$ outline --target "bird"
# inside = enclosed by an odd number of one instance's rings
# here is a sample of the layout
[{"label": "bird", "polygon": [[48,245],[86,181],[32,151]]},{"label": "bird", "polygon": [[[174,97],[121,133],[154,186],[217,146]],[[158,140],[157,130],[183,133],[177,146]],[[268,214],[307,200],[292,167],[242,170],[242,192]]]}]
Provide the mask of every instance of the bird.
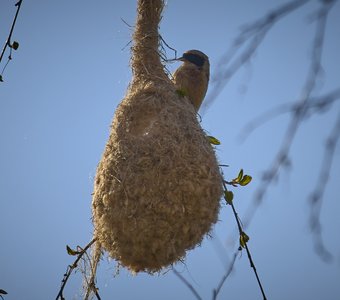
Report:
[{"label": "bird", "polygon": [[193,105],[197,113],[199,109],[207,92],[210,74],[210,65],[208,56],[202,52],[198,50],[189,50],[183,53],[182,57],[175,59],[183,62],[183,64],[174,72],[173,77],[173,82],[179,94],[188,98]]}]

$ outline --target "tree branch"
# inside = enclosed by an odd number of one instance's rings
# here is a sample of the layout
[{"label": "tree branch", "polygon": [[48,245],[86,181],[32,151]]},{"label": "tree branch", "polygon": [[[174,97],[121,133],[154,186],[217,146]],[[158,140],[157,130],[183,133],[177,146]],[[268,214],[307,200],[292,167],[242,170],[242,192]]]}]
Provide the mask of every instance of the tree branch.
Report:
[{"label": "tree branch", "polygon": [[[76,260],[72,263],[74,264],[68,266],[66,272],[63,277],[61,287],[57,295],[56,300],[65,300],[65,299],[63,295],[63,291],[70,276],[74,269],[76,269],[80,260],[84,257],[83,256],[90,247],[95,243],[96,239],[93,239],[90,243],[86,245],[84,249],[81,250],[77,256]],[[101,300],[98,294],[99,293],[95,293],[97,297],[98,300]],[[96,288],[95,291],[96,292]]]},{"label": "tree branch", "polygon": [[311,61],[304,88],[302,89],[301,96],[296,102],[294,111],[292,113],[291,119],[287,127],[281,146],[269,168],[264,173],[259,188],[255,191],[255,196],[251,205],[248,209],[245,220],[245,228],[249,225],[257,209],[262,202],[269,186],[277,177],[282,166],[286,164],[291,146],[294,140],[296,134],[307,113],[309,104],[312,98],[311,95],[315,87],[318,76],[321,70],[321,64],[322,52],[326,27],[326,23],[329,11],[334,3],[334,1],[324,1],[317,13],[317,23],[315,35],[312,47],[313,51]]},{"label": "tree branch", "polygon": [[202,299],[198,293],[195,289],[175,268],[172,268],[173,273],[186,285],[195,296],[198,300],[202,300]]},{"label": "tree branch", "polygon": [[216,300],[219,293],[224,283],[231,273],[233,269],[239,250],[236,253],[235,251],[232,261],[230,263],[228,268],[226,272],[223,276],[221,280],[216,289],[213,290],[213,295],[212,299],[215,300]]},{"label": "tree branch", "polygon": [[[267,299],[261,282],[258,273],[250,252],[249,248],[247,245],[249,238],[245,233],[243,230],[242,225],[239,218],[233,203],[233,201],[227,201],[227,205],[228,203],[232,208],[233,213],[237,224],[240,238],[240,245],[239,250],[242,250],[242,248],[245,248],[247,253],[248,259],[250,263],[250,265],[253,270],[255,275],[263,297],[263,300]],[[219,288],[214,291],[214,300],[216,299],[217,295],[223,284],[225,280],[222,279],[222,283],[220,287]],[[225,193],[227,190],[228,192],[227,188],[226,183],[223,179],[223,185]],[[232,267],[235,261],[235,257],[232,265]],[[246,241],[244,238],[245,236],[247,239]],[[215,292],[216,290],[216,295],[215,297]]]},{"label": "tree branch", "polygon": [[219,95],[232,77],[237,71],[251,59],[269,31],[280,19],[309,2],[311,0],[293,0],[269,12],[263,17],[247,25],[243,26],[240,33],[224,56],[219,60],[218,66],[215,70],[213,78],[213,86],[211,89],[202,106],[205,111]]},{"label": "tree branch", "polygon": [[[291,103],[280,105],[273,108],[267,111],[256,117],[244,126],[240,133],[239,137],[242,141],[246,139],[255,129],[281,115],[288,113],[294,114],[300,109],[298,105],[294,102]],[[331,92],[317,97],[311,97],[309,102],[306,106],[305,111],[306,115],[317,113],[321,114],[331,107],[334,102],[340,99],[340,87]]]},{"label": "tree branch", "polygon": [[8,37],[5,43],[0,56],[0,62],[1,62],[7,47],[12,47],[11,43],[11,39],[12,35],[15,25],[20,8],[23,0],[20,0],[14,5],[17,6],[17,10],[11,27]]},{"label": "tree branch", "polygon": [[337,119],[333,128],[332,129],[330,134],[327,139],[325,146],[324,154],[318,178],[316,185],[314,190],[309,197],[308,200],[310,204],[310,228],[312,233],[314,237],[314,244],[316,252],[325,262],[331,261],[333,257],[329,252],[324,245],[322,237],[322,228],[320,220],[320,216],[322,207],[322,202],[324,193],[330,176],[330,172],[334,156],[334,154],[340,135],[340,111],[337,118]]}]

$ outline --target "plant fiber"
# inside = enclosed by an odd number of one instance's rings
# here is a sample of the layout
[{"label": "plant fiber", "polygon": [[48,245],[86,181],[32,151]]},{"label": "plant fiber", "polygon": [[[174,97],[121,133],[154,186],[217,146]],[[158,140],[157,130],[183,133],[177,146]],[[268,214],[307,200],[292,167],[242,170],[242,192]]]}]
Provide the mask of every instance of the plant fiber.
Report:
[{"label": "plant fiber", "polygon": [[134,272],[144,271],[151,273],[157,272],[183,258],[186,252],[199,244],[217,220],[222,192],[222,181],[214,151],[197,119],[195,109],[187,98],[179,95],[173,84],[164,71],[160,58],[158,28],[164,3],[160,0],[139,0],[131,62],[133,77],[125,97],[116,110],[112,123],[110,135],[96,173],[92,205],[94,232],[98,248],[105,251],[122,265]]}]

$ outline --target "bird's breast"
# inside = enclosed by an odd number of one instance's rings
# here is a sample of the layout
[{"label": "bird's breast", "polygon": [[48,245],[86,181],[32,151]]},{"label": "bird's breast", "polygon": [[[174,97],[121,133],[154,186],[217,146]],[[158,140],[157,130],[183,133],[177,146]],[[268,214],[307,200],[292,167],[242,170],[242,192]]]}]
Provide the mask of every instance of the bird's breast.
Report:
[{"label": "bird's breast", "polygon": [[208,77],[206,73],[201,69],[200,69],[195,66],[189,66],[183,65],[177,69],[173,76],[173,80],[176,87],[178,89],[186,95],[192,103],[197,111],[199,109],[207,91],[208,83]]}]

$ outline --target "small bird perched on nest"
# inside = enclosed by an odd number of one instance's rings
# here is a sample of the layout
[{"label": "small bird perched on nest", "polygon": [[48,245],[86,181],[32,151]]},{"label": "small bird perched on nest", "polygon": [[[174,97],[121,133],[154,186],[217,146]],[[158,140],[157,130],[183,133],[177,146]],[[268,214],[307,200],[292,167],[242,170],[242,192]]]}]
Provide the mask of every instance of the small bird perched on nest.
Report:
[{"label": "small bird perched on nest", "polygon": [[207,91],[209,79],[210,70],[209,57],[202,52],[198,50],[189,50],[183,54],[183,56],[177,59],[184,63],[177,69],[173,75],[173,81],[179,93],[183,96],[187,96],[195,108],[196,111],[198,111],[205,96]]}]

